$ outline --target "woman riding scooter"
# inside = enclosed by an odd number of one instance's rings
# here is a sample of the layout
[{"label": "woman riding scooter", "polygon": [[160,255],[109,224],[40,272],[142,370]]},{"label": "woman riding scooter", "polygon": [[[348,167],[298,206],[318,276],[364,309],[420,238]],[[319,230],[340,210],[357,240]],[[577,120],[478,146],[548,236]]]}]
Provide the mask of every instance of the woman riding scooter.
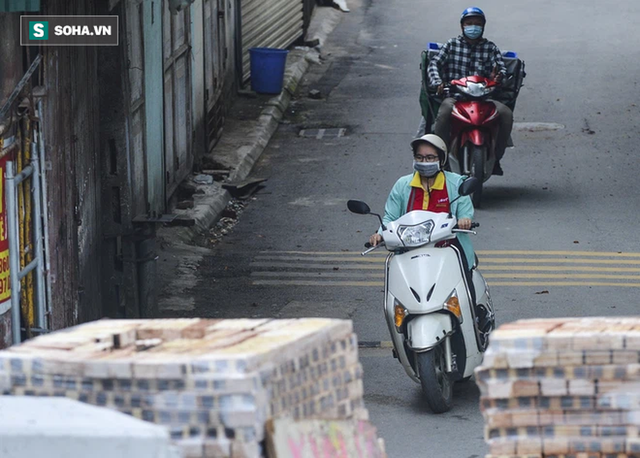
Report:
[{"label": "woman riding scooter", "polygon": [[[470,196],[458,196],[458,188],[465,178],[460,175],[443,170],[447,160],[447,146],[441,138],[434,134],[427,134],[412,141],[413,161],[414,173],[404,176],[397,180],[391,191],[385,206],[385,213],[383,219],[384,224],[394,221],[412,210],[425,210],[440,213],[444,212],[453,214],[457,219],[459,228],[467,230],[471,228],[474,209]],[[475,256],[469,235],[462,233],[458,233],[452,244],[456,245],[465,255],[462,260],[469,285],[473,303],[476,303],[475,292],[471,278],[471,268],[474,264]],[[383,240],[380,231],[370,237],[370,242],[374,247]]]},{"label": "woman riding scooter", "polygon": [[416,139],[412,142],[414,173],[400,178],[393,187],[386,204],[384,217],[372,212],[366,202],[351,200],[347,203],[348,210],[357,214],[377,216],[382,224],[380,230],[371,236],[364,255],[382,246],[389,252],[384,267],[385,284],[383,304],[384,316],[390,333],[394,354],[410,377],[421,385],[426,402],[434,413],[446,412],[452,407],[453,383],[468,379],[482,360],[495,319],[488,286],[478,269],[471,270],[475,257],[468,235],[476,232],[470,229],[479,226],[471,221],[474,211],[470,195],[478,189],[479,181],[475,176],[465,180],[462,176],[442,170],[447,160],[447,146],[441,138],[432,133]]}]

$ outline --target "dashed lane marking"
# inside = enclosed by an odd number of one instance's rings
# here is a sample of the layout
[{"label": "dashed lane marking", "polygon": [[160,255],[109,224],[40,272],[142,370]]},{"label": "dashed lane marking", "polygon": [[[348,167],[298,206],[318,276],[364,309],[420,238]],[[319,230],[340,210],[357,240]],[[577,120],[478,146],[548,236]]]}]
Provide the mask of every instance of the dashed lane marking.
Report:
[{"label": "dashed lane marking", "polygon": [[[551,251],[529,250],[476,250],[477,255],[515,255],[538,256],[580,256],[603,257],[635,257],[640,258],[640,253],[636,252],[621,252],[577,251]],[[332,256],[337,255],[352,256],[359,253],[352,251],[329,252],[325,251],[312,252],[304,251],[266,251],[261,254],[280,255],[302,255],[306,257],[313,256],[320,256],[327,255]],[[383,250],[368,254],[367,257],[376,256],[381,256],[385,257],[389,253]]]},{"label": "dashed lane marking", "polygon": [[[332,280],[318,281],[294,280],[255,280],[251,283],[255,285],[286,286],[331,286],[354,287],[383,287],[385,282],[365,281],[336,281]],[[565,281],[561,282],[557,281],[513,281],[515,282],[488,281],[489,286],[534,286],[538,287],[559,286],[598,286],[627,287],[640,288],[640,282],[636,283],[606,282],[589,282]]]},{"label": "dashed lane marking", "polygon": [[[558,272],[562,271],[597,272],[640,273],[640,267],[621,267],[567,266],[528,266],[509,266],[509,270],[514,271],[550,271]],[[383,262],[377,265],[351,264],[346,265],[342,264],[299,263],[295,267],[301,270],[312,270],[320,272],[327,270],[384,270]],[[263,268],[286,269],[291,267],[291,262],[253,262],[250,267],[257,268]],[[501,271],[506,269],[502,266],[482,265],[480,269],[484,272],[489,271]]]},{"label": "dashed lane marking", "polygon": [[[484,273],[483,276],[487,279],[497,278],[506,279],[614,279],[635,280],[640,281],[640,275],[591,274],[578,274],[574,273],[560,274],[503,273]],[[350,272],[346,273],[334,272],[268,272],[252,272],[250,276],[257,277],[298,278],[335,278],[356,277],[377,278],[384,279],[384,273],[364,273]]]},{"label": "dashed lane marking", "polygon": [[[491,286],[564,286],[640,287],[640,253],[573,251],[509,250],[479,250],[478,254],[480,261],[480,268]],[[353,252],[272,251],[259,254],[251,264],[251,278],[253,284],[267,286],[323,286],[346,287],[383,287],[383,272],[386,253],[381,251],[366,257],[359,256]]]},{"label": "dashed lane marking", "polygon": [[[620,259],[599,259],[573,258],[510,258],[506,257],[500,258],[483,257],[479,259],[481,263],[505,263],[509,264],[528,263],[554,263],[599,264],[609,264],[640,265],[640,259],[636,260]],[[384,262],[384,258],[364,257],[343,257],[345,258],[324,256],[312,258],[297,256],[255,256],[256,261],[279,261],[298,262],[311,260],[321,262],[345,262],[368,263],[380,263]]]}]

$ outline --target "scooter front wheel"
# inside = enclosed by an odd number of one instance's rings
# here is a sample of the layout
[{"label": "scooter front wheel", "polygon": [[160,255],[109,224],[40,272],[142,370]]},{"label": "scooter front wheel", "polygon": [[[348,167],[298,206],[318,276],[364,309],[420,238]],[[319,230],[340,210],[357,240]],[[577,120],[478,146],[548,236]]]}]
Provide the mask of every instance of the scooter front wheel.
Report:
[{"label": "scooter front wheel", "polygon": [[471,176],[476,177],[480,183],[480,187],[472,195],[472,201],[475,208],[480,208],[481,206],[483,189],[485,178],[485,173],[484,173],[486,157],[486,147],[474,146],[471,161]]},{"label": "scooter front wheel", "polygon": [[453,385],[450,377],[446,372],[446,360],[443,345],[439,345],[434,348],[426,352],[416,354],[417,365],[423,394],[427,404],[432,411],[437,414],[446,412],[450,410],[452,406],[453,392]]}]

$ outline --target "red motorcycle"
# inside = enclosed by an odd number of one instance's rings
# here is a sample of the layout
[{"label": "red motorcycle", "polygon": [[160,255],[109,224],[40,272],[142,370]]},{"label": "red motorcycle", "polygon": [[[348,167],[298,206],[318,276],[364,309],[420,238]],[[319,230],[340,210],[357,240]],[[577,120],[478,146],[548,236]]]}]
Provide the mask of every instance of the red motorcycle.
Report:
[{"label": "red motorcycle", "polygon": [[[496,160],[495,151],[499,117],[495,105],[487,100],[501,85],[493,80],[478,76],[471,76],[453,81],[445,90],[445,96],[449,97],[453,91],[453,97],[457,99],[452,113],[451,136],[449,159],[451,171],[463,175],[477,177],[480,183],[487,181],[491,175]],[[480,207],[482,196],[482,185],[472,194],[473,206]]]},{"label": "red motorcycle", "polygon": [[[452,119],[449,163],[451,170],[462,175],[476,176],[482,184],[491,176],[495,162],[495,144],[499,121],[494,105],[486,99],[498,100],[514,111],[518,95],[526,75],[524,61],[518,58],[518,53],[507,51],[502,54],[507,72],[500,84],[482,77],[472,76],[451,82],[444,96],[454,95],[457,100]],[[442,44],[430,42],[422,53],[421,62],[422,86],[420,93],[420,101],[422,120],[417,136],[432,132],[433,127],[442,99],[436,92],[436,88],[429,85],[428,64],[441,49]],[[474,206],[479,207],[482,197],[482,187],[472,195]],[[514,146],[510,140],[509,146]]]}]

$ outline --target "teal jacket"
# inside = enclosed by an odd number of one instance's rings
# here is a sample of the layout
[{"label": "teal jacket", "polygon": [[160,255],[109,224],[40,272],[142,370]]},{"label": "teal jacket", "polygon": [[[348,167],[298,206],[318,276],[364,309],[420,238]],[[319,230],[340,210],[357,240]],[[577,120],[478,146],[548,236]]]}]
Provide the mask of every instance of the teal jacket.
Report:
[{"label": "teal jacket", "polygon": [[[391,191],[385,206],[385,213],[383,219],[385,225],[398,219],[405,214],[407,209],[411,192],[411,188],[410,184],[414,176],[414,172],[398,179]],[[463,196],[451,204],[451,212],[457,219],[466,218],[473,219],[474,213],[474,209],[470,196]],[[446,186],[450,202],[458,198],[458,189],[460,185],[464,180],[464,176],[449,172],[442,172],[445,174]],[[469,234],[458,233],[457,236],[464,250],[469,266],[473,266],[475,262],[475,255]]]}]

